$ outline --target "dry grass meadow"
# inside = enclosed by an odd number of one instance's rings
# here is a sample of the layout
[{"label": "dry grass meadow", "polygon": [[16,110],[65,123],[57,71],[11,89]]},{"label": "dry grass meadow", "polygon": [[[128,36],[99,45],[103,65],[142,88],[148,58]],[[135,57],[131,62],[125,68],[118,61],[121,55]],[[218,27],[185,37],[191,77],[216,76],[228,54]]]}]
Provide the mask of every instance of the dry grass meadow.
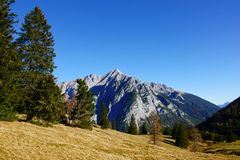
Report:
[{"label": "dry grass meadow", "polygon": [[230,143],[226,143],[224,142],[215,144],[211,146],[205,147],[203,147],[203,151],[207,153],[217,153],[226,154],[231,155],[229,154],[234,154],[239,156],[239,160],[240,158],[240,141],[235,141],[237,142]]},{"label": "dry grass meadow", "polygon": [[148,136],[135,136],[122,133],[112,130],[103,130],[95,127],[92,131],[75,128],[67,127],[63,125],[56,125],[52,127],[45,128],[28,123],[20,122],[0,122],[0,159],[17,159],[28,160],[30,159],[43,160],[47,159],[52,160],[68,160],[72,159],[89,160],[143,160],[206,160],[204,159],[213,160],[235,160],[240,159],[238,156],[217,154],[195,153],[184,149],[180,149],[170,144],[162,143],[158,146],[150,145]]}]

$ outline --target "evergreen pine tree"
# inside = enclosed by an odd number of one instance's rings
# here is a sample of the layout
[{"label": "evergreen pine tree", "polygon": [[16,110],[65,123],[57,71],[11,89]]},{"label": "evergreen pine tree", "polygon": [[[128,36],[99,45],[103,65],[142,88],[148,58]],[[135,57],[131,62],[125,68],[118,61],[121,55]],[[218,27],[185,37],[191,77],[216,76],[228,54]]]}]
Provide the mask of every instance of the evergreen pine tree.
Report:
[{"label": "evergreen pine tree", "polygon": [[111,122],[111,129],[116,130],[117,130],[117,124],[115,120],[114,120],[112,121]]},{"label": "evergreen pine tree", "polygon": [[231,133],[228,134],[226,138],[226,139],[228,143],[235,142],[237,140],[237,136],[235,134],[231,132]]},{"label": "evergreen pine tree", "polygon": [[140,128],[140,134],[146,135],[147,133],[148,135],[147,123],[145,122],[144,121]]},{"label": "evergreen pine tree", "polygon": [[130,124],[128,129],[128,133],[131,134],[132,134],[136,135],[138,132],[138,131],[135,119],[134,115],[132,113]]},{"label": "evergreen pine tree", "polygon": [[102,129],[107,129],[109,125],[108,116],[108,111],[104,103],[102,103],[101,106],[100,116],[100,120],[99,125],[100,125]]},{"label": "evergreen pine tree", "polygon": [[0,120],[11,120],[15,119],[15,110],[18,105],[19,100],[20,96],[18,95],[19,93],[19,88],[18,86],[20,70],[20,62],[19,58],[17,54],[15,45],[13,42],[14,38],[13,37],[15,33],[15,30],[13,26],[16,22],[15,18],[16,16],[12,11],[11,13],[10,5],[15,2],[13,1],[15,0],[1,0],[0,3]]},{"label": "evergreen pine tree", "polygon": [[176,122],[173,127],[172,132],[171,134],[173,139],[176,139],[177,129],[179,125],[179,124],[180,123]]},{"label": "evergreen pine tree", "polygon": [[181,148],[187,148],[189,144],[188,135],[187,129],[185,125],[182,123],[178,124],[178,125],[176,129],[176,136],[175,134],[176,138],[176,146],[180,147]]},{"label": "evergreen pine tree", "polygon": [[163,130],[163,134],[166,135],[172,135],[173,128],[169,127],[165,127]]},{"label": "evergreen pine tree", "polygon": [[30,13],[26,15],[24,23],[21,29],[20,37],[17,41],[18,45],[18,51],[21,55],[23,65],[22,70],[23,68],[22,89],[24,98],[23,99],[21,108],[19,110],[27,114],[28,120],[32,120],[33,117],[47,121],[59,121],[63,111],[61,92],[57,85],[56,86],[54,75],[53,77],[53,72],[55,68],[53,60],[56,55],[53,48],[54,42],[52,34],[50,31],[50,27],[47,22],[42,12],[39,7],[35,7]]},{"label": "evergreen pine tree", "polygon": [[76,104],[73,109],[70,116],[72,121],[72,125],[78,127],[88,129],[92,129],[91,120],[92,115],[93,117],[94,111],[94,106],[95,108],[93,101],[94,101],[93,96],[93,94],[89,91],[87,86],[85,82],[83,80],[79,79],[77,81],[78,84],[77,93],[75,97],[76,101]]}]

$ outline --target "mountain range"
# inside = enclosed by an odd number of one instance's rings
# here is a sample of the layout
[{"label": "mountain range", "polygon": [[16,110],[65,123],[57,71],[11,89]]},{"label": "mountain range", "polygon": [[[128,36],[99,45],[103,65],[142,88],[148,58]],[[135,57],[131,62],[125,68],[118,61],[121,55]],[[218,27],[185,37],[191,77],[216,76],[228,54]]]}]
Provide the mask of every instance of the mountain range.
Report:
[{"label": "mountain range", "polygon": [[219,108],[223,108],[230,104],[230,102],[226,102],[217,106],[221,107]]},{"label": "mountain range", "polygon": [[[176,90],[163,84],[157,83],[150,83],[144,82],[134,77],[123,74],[117,69],[107,73],[103,76],[99,76],[92,74],[82,78],[84,80],[91,91],[95,95],[96,109],[96,113],[93,119],[98,122],[99,109],[101,103],[105,103],[109,110],[108,119],[116,124],[118,130],[122,131],[126,131],[128,125],[132,114],[134,115],[138,126],[144,122],[142,121],[148,121],[149,116],[152,111],[156,111],[160,119],[163,126],[172,126],[176,122],[182,121],[191,126],[195,125],[205,120],[220,109],[218,106],[199,97],[191,94]],[[58,84],[63,93],[65,93],[67,101],[74,98],[77,88],[77,84],[75,80],[71,81]]]}]

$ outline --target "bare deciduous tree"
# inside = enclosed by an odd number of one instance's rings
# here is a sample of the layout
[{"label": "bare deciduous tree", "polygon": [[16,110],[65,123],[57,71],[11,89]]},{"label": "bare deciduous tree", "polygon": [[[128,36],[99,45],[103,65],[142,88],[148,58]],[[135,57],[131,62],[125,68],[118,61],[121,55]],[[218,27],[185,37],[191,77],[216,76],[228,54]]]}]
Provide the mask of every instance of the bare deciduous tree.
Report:
[{"label": "bare deciduous tree", "polygon": [[72,123],[71,117],[71,113],[73,109],[76,104],[76,100],[74,99],[70,99],[72,100],[68,100],[66,103],[65,111],[65,115],[64,119],[66,124],[69,125],[73,124]]},{"label": "bare deciduous tree", "polygon": [[199,149],[199,142],[203,141],[202,140],[201,135],[198,129],[194,128],[190,131],[190,133],[189,137],[192,142],[193,142],[192,147],[191,151],[192,150],[194,152],[198,151]]},{"label": "bare deciduous tree", "polygon": [[162,132],[159,118],[157,114],[155,113],[157,112],[151,112],[149,119],[150,117],[150,125],[149,132],[151,136],[150,138],[151,142],[155,145],[158,145],[162,140]]}]

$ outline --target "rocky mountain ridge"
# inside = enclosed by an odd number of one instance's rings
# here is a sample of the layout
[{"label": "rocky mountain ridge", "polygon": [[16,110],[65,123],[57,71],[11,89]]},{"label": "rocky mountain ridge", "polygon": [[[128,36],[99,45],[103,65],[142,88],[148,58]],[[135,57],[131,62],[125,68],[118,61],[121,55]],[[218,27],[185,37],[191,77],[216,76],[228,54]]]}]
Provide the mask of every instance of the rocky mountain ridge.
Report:
[{"label": "rocky mountain ridge", "polygon": [[[108,117],[110,121],[116,123],[118,130],[125,131],[133,113],[139,126],[143,121],[148,121],[149,116],[152,111],[156,111],[158,114],[163,125],[166,126],[171,126],[177,121],[183,121],[189,125],[194,125],[199,123],[203,121],[214,113],[219,110],[219,107],[213,104],[194,95],[190,94],[180,91],[174,90],[174,89],[163,84],[151,83],[142,82],[142,81],[136,78],[126,75],[122,73],[117,69],[110,72],[103,76],[99,76],[92,74],[83,78],[89,88],[96,97],[96,105],[97,107],[96,114],[99,115],[99,108],[101,103],[105,103],[105,104],[109,109],[109,113]],[[64,82],[58,85],[62,91],[62,93],[66,93],[68,100],[74,97],[77,86],[76,81],[71,81],[69,82]],[[99,121],[98,120],[97,115],[96,117],[95,121]]]}]

